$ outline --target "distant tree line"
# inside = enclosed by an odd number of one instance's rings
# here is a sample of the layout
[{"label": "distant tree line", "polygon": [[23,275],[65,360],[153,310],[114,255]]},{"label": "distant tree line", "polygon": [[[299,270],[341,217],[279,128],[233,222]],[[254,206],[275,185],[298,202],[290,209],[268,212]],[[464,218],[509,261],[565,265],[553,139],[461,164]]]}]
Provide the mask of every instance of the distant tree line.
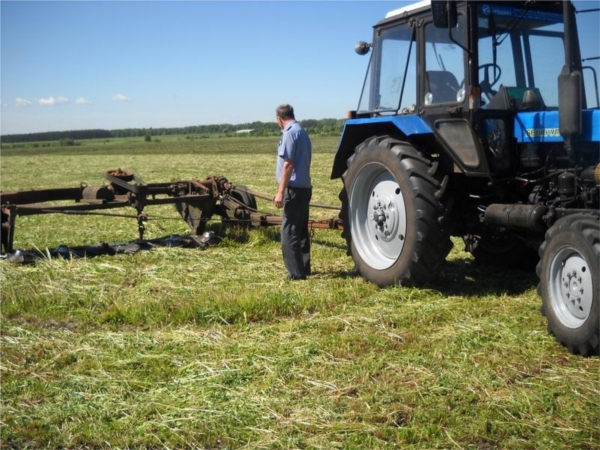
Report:
[{"label": "distant tree line", "polygon": [[[254,122],[234,125],[230,124],[220,124],[167,128],[132,128],[112,130],[105,130],[99,129],[62,131],[22,134],[1,135],[0,140],[2,144],[44,141],[54,141],[69,142],[86,139],[102,139],[136,137],[159,136],[178,135],[215,135],[236,136],[240,130],[253,130],[243,136],[262,136],[277,135],[280,131],[276,122]],[[300,121],[303,127],[308,130],[309,134],[318,135],[340,135],[345,121],[342,119],[310,119]]]},{"label": "distant tree line", "polygon": [[77,130],[69,131],[47,132],[24,134],[2,135],[0,139],[2,143],[30,142],[39,141],[58,141],[72,139],[70,140],[75,140],[99,138],[112,138],[111,131],[107,130],[96,129],[94,130]]}]

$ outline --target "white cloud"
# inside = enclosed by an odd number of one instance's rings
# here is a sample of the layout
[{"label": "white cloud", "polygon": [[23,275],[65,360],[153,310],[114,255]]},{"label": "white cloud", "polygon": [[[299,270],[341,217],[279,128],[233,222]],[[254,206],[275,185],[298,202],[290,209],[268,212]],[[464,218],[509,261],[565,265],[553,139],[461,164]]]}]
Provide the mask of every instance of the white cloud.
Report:
[{"label": "white cloud", "polygon": [[75,103],[80,105],[91,104],[91,102],[86,99],[82,97],[76,99]]},{"label": "white cloud", "polygon": [[15,101],[16,106],[27,106],[32,105],[32,102],[28,100],[21,98],[16,98]]},{"label": "white cloud", "polygon": [[117,94],[115,94],[112,98],[113,100],[121,102],[128,102],[129,100],[127,97],[119,93]]},{"label": "white cloud", "polygon": [[45,98],[39,99],[38,104],[44,106],[52,106],[60,104],[64,104],[69,102],[68,98],[62,97],[48,97],[50,98]]}]

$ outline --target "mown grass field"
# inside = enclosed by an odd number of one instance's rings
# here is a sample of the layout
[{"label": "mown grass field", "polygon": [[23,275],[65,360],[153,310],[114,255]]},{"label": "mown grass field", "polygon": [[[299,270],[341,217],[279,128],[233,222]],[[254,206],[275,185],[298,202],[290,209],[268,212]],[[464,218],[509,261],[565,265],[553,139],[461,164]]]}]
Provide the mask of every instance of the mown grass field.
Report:
[{"label": "mown grass field", "polygon": [[[380,288],[352,275],[352,265],[338,231],[316,230],[313,236],[313,277],[303,282],[286,282],[277,228],[226,232],[220,245],[204,249],[160,248],[151,252],[76,260],[46,260],[31,266],[1,262],[0,448],[185,448],[302,449],[306,448],[525,449],[600,449],[600,360],[570,355],[547,334],[533,275],[475,265],[457,239],[446,268],[435,284],[425,289]],[[274,193],[275,138],[198,139],[168,138],[149,143],[139,140],[87,143],[76,147],[2,150],[1,161],[1,190],[102,184],[105,169],[130,169],[149,182],[223,174],[230,180],[260,192]],[[18,218],[15,246],[24,249],[127,241],[137,238],[136,222],[129,219],[48,215]],[[329,179],[337,138],[313,138],[314,203],[337,204],[341,181]],[[187,232],[185,223],[180,219],[147,222],[147,238]],[[170,206],[147,208],[149,216],[178,217]],[[313,218],[331,218],[332,210],[313,210]],[[272,206],[259,199],[259,209],[275,212]],[[219,221],[209,227],[220,233]]]}]

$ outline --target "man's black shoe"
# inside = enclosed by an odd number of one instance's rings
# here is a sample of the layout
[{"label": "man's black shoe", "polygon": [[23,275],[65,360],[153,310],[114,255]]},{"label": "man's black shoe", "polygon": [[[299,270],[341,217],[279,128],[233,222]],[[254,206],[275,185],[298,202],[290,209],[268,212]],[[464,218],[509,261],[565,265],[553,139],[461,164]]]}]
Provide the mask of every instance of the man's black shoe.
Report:
[{"label": "man's black shoe", "polygon": [[290,274],[288,274],[286,278],[286,280],[290,281],[299,280],[306,280],[306,276],[300,277],[294,276]]}]

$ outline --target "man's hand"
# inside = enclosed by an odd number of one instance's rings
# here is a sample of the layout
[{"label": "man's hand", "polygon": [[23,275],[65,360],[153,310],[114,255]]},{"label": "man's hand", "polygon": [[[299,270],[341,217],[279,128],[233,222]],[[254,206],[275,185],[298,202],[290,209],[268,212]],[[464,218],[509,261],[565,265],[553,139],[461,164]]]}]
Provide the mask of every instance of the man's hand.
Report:
[{"label": "man's hand", "polygon": [[276,195],[273,200],[274,204],[277,208],[283,208],[284,192],[288,185],[290,179],[292,175],[294,168],[293,161],[286,159],[283,164],[281,177],[281,181]]},{"label": "man's hand", "polygon": [[283,194],[278,192],[274,198],[273,200],[274,204],[277,208],[282,208],[283,206]]}]

